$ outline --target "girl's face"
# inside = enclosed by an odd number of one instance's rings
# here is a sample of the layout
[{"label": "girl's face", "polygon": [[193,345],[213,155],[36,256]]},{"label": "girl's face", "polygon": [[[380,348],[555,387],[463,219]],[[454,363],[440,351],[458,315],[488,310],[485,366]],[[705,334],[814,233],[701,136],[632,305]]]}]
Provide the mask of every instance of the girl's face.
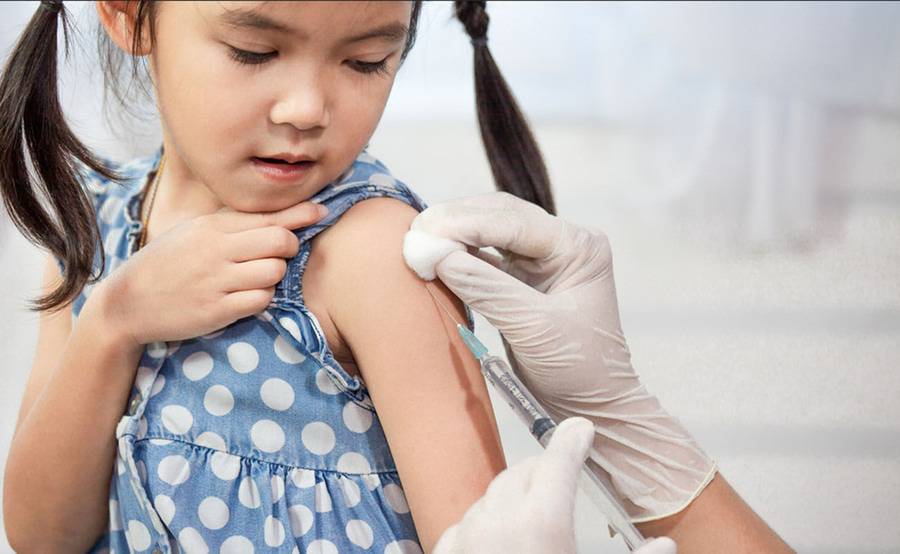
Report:
[{"label": "girl's face", "polygon": [[[384,110],[405,44],[412,6],[410,1],[390,2],[164,2],[157,11],[154,48],[150,55],[151,70],[162,119],[168,169],[180,180],[189,180],[204,185],[221,204],[242,212],[276,211],[309,198],[347,169],[371,137]],[[313,159],[301,172],[286,164],[264,164],[259,158]]]}]

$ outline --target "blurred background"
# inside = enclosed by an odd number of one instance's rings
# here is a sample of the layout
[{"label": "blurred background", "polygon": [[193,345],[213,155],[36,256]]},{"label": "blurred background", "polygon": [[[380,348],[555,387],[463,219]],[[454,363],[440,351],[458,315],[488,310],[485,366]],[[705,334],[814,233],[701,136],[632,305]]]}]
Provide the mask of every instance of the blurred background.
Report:
[{"label": "blurred background", "polygon": [[[693,432],[740,495],[799,552],[900,552],[900,402],[900,5],[896,3],[665,3],[489,2],[491,50],[532,124],[553,179],[560,216],[607,232],[612,243],[623,327],[637,368],[648,388]],[[390,102],[368,149],[431,204],[494,189],[475,118],[471,46],[447,3],[426,3],[416,45],[398,77]],[[20,398],[35,349],[37,317],[24,307],[38,291],[42,257],[0,213],[0,345],[5,367],[0,393],[0,468],[5,460]],[[81,34],[61,81],[67,112],[80,137],[99,152],[121,160],[155,150],[160,137],[153,120],[110,127],[101,115],[102,81],[96,64],[95,15],[91,3],[66,3]],[[576,515],[580,552],[625,552],[620,539],[610,539],[600,514],[580,495]],[[492,396],[509,464],[540,449],[497,396]],[[4,56],[38,3],[24,2],[0,6],[0,45]],[[476,330],[495,353],[503,352],[498,335],[479,316]],[[9,548],[0,529],[0,551]]]}]

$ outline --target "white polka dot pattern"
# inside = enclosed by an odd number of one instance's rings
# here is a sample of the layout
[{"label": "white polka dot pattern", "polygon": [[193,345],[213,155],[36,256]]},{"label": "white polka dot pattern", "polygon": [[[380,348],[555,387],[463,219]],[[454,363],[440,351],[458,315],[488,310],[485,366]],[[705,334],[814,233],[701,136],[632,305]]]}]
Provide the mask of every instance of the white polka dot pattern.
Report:
[{"label": "white polka dot pattern", "polygon": [[285,536],[285,530],[284,526],[280,520],[272,516],[267,516],[264,525],[264,536],[265,544],[270,547],[277,547],[284,543]]},{"label": "white polka dot pattern", "polygon": [[338,554],[338,550],[334,543],[325,539],[319,539],[312,542],[307,548],[306,553],[309,554]]},{"label": "white polka dot pattern", "polygon": [[[116,428],[118,451],[110,489],[109,530],[90,552],[152,552],[177,538],[176,553],[269,551],[328,554],[357,551],[392,554],[421,554],[413,522],[384,434],[362,379],[354,379],[334,360],[298,290],[311,239],[362,198],[391,195],[421,209],[425,205],[374,158],[363,152],[339,180],[317,193],[330,210],[324,225],[295,229],[304,249],[288,263],[289,274],[276,288],[276,296],[265,310],[196,338],[148,344],[137,365],[127,413]],[[131,256],[127,248],[134,244],[139,183],[152,166],[147,160],[125,166],[125,187],[95,179],[94,206],[101,206],[101,242],[110,262],[104,275]],[[75,315],[93,287],[86,287],[72,306]]]},{"label": "white polka dot pattern", "polygon": [[289,507],[289,515],[291,524],[292,532],[295,537],[299,537],[307,533],[312,526],[313,522],[313,513],[308,507],[302,504],[297,504]]},{"label": "white polka dot pattern", "polygon": [[272,475],[270,482],[272,494],[272,502],[275,503],[279,501],[283,496],[285,492],[285,485],[284,478],[279,475]]},{"label": "white polka dot pattern", "polygon": [[394,484],[388,484],[383,488],[385,497],[392,510],[398,513],[409,513],[409,508],[404,493],[398,485]]},{"label": "white polka dot pattern", "polygon": [[349,452],[342,455],[338,461],[337,466],[337,470],[341,472],[358,474],[365,473],[369,473],[371,470],[368,459],[358,452]]},{"label": "white polka dot pattern", "polygon": [[260,420],[253,425],[250,432],[252,441],[255,447],[264,452],[268,453],[275,452],[283,447],[285,440],[284,432],[278,424],[270,420]]},{"label": "white polka dot pattern", "polygon": [[343,422],[349,430],[358,433],[365,433],[370,429],[373,421],[373,417],[372,412],[360,406],[353,402],[347,402],[344,407],[342,413]]},{"label": "white polka dot pattern", "polygon": [[320,392],[330,395],[335,395],[340,394],[340,389],[336,386],[328,375],[325,369],[319,369],[316,374],[316,385]]},{"label": "white polka dot pattern", "polygon": [[181,530],[178,535],[178,542],[184,552],[188,554],[199,553],[208,553],[209,549],[201,534],[195,528],[187,527]]},{"label": "white polka dot pattern", "polygon": [[227,481],[235,479],[239,474],[241,467],[241,459],[233,455],[221,452],[217,452],[212,455],[210,462],[211,470],[214,475],[220,479]]},{"label": "white polka dot pattern", "polygon": [[335,445],[335,436],[334,432],[330,426],[323,422],[318,421],[307,424],[303,429],[301,436],[303,444],[310,452],[319,455],[324,455],[331,451]]},{"label": "white polka dot pattern", "polygon": [[200,520],[207,529],[216,530],[223,528],[228,522],[230,515],[230,511],[227,504],[221,499],[217,497],[210,496],[201,501],[198,508],[198,515]]},{"label": "white polka dot pattern", "polygon": [[192,354],[185,359],[182,364],[182,370],[185,376],[192,381],[198,381],[204,378],[212,371],[214,363],[213,358],[206,352],[200,351]]},{"label": "white polka dot pattern", "polygon": [[164,482],[170,485],[176,486],[185,482],[190,476],[190,467],[187,460],[183,456],[177,455],[166,456],[159,464],[158,469],[158,476]]},{"label": "white polka dot pattern", "polygon": [[295,469],[290,472],[291,482],[299,488],[308,488],[315,485],[315,472],[307,469]]},{"label": "white polka dot pattern", "polygon": [[238,497],[241,504],[247,508],[254,509],[260,507],[261,503],[259,490],[252,477],[248,476],[241,480],[239,488]]},{"label": "white polka dot pattern", "polygon": [[315,497],[314,504],[316,512],[328,512],[332,511],[332,500],[328,490],[328,486],[326,481],[321,481],[315,484]]},{"label": "white polka dot pattern", "polygon": [[219,551],[222,554],[254,554],[254,547],[252,542],[246,537],[240,535],[236,535],[228,538],[223,542]]},{"label": "white polka dot pattern", "polygon": [[275,340],[274,345],[274,349],[277,356],[286,363],[291,364],[298,364],[306,358],[283,338],[280,334]]},{"label": "white polka dot pattern", "polygon": [[208,413],[214,416],[225,416],[231,411],[234,405],[234,398],[230,390],[225,385],[213,385],[205,392],[203,403],[205,408]]},{"label": "white polka dot pattern", "polygon": [[251,372],[259,365],[259,354],[254,346],[245,342],[236,342],[229,346],[227,352],[227,358],[232,368],[239,373],[244,374]]},{"label": "white polka dot pattern", "polygon": [[155,496],[154,503],[154,507],[166,525],[170,524],[176,512],[176,507],[172,498],[163,494]]},{"label": "white polka dot pattern", "polygon": [[260,388],[260,395],[264,403],[273,410],[282,411],[288,410],[292,406],[295,397],[294,390],[288,382],[278,378],[272,378],[265,381]]},{"label": "white polka dot pattern", "polygon": [[131,549],[135,551],[141,551],[145,550],[149,547],[151,539],[150,534],[146,526],[137,520],[129,520],[126,532],[127,541]]},{"label": "white polka dot pattern", "polygon": [[182,406],[174,405],[170,405],[163,408],[161,412],[161,417],[163,426],[172,433],[178,435],[182,435],[188,432],[193,423],[193,416],[189,410]]},{"label": "white polka dot pattern", "polygon": [[366,521],[357,519],[348,522],[345,529],[347,536],[352,543],[364,549],[368,549],[373,544],[374,538],[374,534],[372,529]]}]

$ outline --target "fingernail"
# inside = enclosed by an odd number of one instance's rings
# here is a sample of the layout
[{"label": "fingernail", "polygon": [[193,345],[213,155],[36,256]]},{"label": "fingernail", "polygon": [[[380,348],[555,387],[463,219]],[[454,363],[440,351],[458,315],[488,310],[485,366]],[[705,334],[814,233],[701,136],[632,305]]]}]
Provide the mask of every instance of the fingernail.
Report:
[{"label": "fingernail", "polygon": [[319,216],[319,218],[321,218],[325,216],[329,213],[328,207],[322,204],[317,204],[317,208]]}]

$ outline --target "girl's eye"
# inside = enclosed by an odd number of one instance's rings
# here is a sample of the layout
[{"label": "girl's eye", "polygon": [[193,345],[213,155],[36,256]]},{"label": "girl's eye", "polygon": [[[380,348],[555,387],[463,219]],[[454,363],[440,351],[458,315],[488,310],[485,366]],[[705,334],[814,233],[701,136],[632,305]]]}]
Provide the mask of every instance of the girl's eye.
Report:
[{"label": "girl's eye", "polygon": [[248,51],[229,46],[229,52],[232,58],[239,63],[247,65],[258,65],[264,63],[277,56],[277,51],[259,53],[257,52]]},{"label": "girl's eye", "polygon": [[377,62],[364,62],[356,60],[351,60],[350,63],[354,70],[364,74],[372,74],[376,73],[388,75],[387,65],[387,61],[390,56],[389,56]]}]

